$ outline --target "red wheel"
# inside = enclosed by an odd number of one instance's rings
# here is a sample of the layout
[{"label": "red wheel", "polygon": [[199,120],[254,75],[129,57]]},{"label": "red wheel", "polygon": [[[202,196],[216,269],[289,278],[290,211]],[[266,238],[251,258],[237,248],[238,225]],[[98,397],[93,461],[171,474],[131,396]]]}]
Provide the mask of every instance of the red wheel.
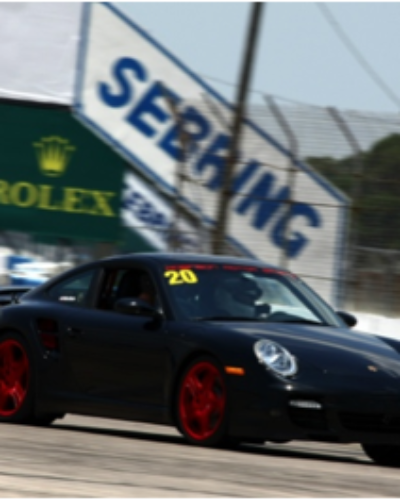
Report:
[{"label": "red wheel", "polygon": [[0,341],[0,417],[11,417],[17,413],[22,408],[27,396],[28,390],[30,367],[28,357],[24,346],[18,341],[12,338],[8,338]]},{"label": "red wheel", "polygon": [[221,441],[224,433],[224,427],[226,414],[227,396],[226,388],[222,372],[215,362],[211,358],[195,360],[188,368],[184,374],[179,385],[178,400],[178,418],[180,429],[188,440],[193,443],[207,445],[213,445]]}]

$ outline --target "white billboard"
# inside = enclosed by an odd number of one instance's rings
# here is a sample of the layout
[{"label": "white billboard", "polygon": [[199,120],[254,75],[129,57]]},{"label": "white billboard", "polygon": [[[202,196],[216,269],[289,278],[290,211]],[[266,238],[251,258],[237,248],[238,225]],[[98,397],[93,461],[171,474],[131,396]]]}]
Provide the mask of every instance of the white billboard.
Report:
[{"label": "white billboard", "polygon": [[[178,127],[165,95],[176,103],[191,140],[185,162],[188,176],[196,182],[183,184],[182,200],[212,226],[215,219],[222,181],[222,173],[230,139],[223,122],[231,122],[231,107],[225,100],[131,20],[110,4],[93,4],[85,6],[84,26],[74,107],[77,117],[94,130],[167,193],[174,194],[177,165],[181,157]],[[302,276],[327,299],[336,300],[337,280],[343,256],[343,233],[345,226],[345,198],[307,166],[297,161],[295,177],[290,176],[291,163],[289,154],[278,142],[248,120],[244,127],[240,150],[240,161],[235,173],[232,199],[229,214],[229,239],[244,255],[253,256],[276,265],[284,260],[291,271]],[[204,113],[204,94],[218,112]],[[289,185],[293,202],[288,213]]]},{"label": "white billboard", "polygon": [[82,6],[81,2],[2,2],[0,6],[0,98],[72,105],[78,44],[80,36],[80,26]]},{"label": "white billboard", "polygon": [[177,249],[181,252],[196,252],[209,250],[206,234],[201,230],[196,229],[192,223],[183,216],[178,217],[173,203],[169,202],[146,183],[136,174],[132,172],[125,172],[123,183],[121,210],[121,221],[123,225],[138,233],[154,248],[160,251],[169,251]]}]

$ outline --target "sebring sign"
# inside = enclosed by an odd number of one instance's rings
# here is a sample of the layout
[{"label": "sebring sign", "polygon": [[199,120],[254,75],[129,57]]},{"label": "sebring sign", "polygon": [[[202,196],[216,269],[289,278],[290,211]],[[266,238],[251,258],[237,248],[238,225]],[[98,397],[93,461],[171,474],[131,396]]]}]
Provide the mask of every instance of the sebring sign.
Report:
[{"label": "sebring sign", "polygon": [[[181,194],[184,201],[210,225],[214,223],[230,136],[220,122],[230,123],[231,108],[227,102],[134,23],[109,4],[87,4],[85,11],[75,107],[76,115],[116,148],[161,189],[170,194],[174,195],[177,164],[182,157],[179,138],[179,129],[167,100],[174,101],[185,123],[185,129],[191,138],[185,161],[189,176],[196,180],[198,196],[194,196],[190,186],[186,186]],[[244,254],[258,257],[272,263],[279,263],[284,251],[291,270],[303,276],[327,298],[334,299],[336,278],[340,267],[345,199],[324,180],[320,178],[304,164],[298,162],[291,197],[293,202],[288,212],[290,156],[285,149],[266,133],[249,121],[245,124],[240,151],[240,161],[235,174],[229,220],[229,239]],[[218,111],[212,115],[204,110],[204,93]],[[289,234],[284,230],[290,228]]]},{"label": "sebring sign", "polygon": [[172,204],[165,200],[160,194],[156,192],[136,174],[128,171],[124,176],[124,180],[121,203],[121,217],[123,225],[131,228],[138,233],[154,248],[161,251],[167,251],[174,247],[178,247],[181,251],[192,252],[198,252],[202,249],[206,250],[207,241],[201,233],[190,225],[189,221],[181,217],[177,221]]}]

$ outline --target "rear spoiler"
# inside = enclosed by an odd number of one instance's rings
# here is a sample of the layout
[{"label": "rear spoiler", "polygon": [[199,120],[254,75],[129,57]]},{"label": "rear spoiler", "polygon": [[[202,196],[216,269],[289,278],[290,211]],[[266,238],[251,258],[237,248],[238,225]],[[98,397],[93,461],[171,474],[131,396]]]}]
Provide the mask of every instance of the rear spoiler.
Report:
[{"label": "rear spoiler", "polygon": [[0,308],[10,304],[14,304],[19,302],[19,298],[25,293],[32,289],[32,287],[14,286],[5,286],[0,288]]}]

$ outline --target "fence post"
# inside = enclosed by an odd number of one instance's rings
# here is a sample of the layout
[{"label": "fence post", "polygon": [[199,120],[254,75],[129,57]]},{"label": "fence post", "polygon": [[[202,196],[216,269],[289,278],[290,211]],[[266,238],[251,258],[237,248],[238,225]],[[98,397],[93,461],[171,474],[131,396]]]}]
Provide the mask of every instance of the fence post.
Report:
[{"label": "fence post", "polygon": [[288,268],[288,252],[290,232],[290,224],[295,184],[297,169],[296,165],[298,158],[298,141],[288,121],[271,95],[266,95],[264,97],[271,111],[282,130],[288,139],[290,156],[287,181],[288,189],[288,196],[284,203],[286,204],[286,214],[284,217],[284,245],[281,254],[280,265],[285,268]]},{"label": "fence post", "polygon": [[344,280],[345,287],[344,294],[347,303],[351,296],[352,306],[354,307],[354,300],[357,281],[356,263],[357,257],[358,233],[358,220],[360,208],[359,203],[362,190],[363,163],[362,160],[362,150],[357,140],[350,127],[336,108],[332,107],[327,107],[328,112],[347,141],[353,152],[353,181],[351,187],[350,225],[350,233],[347,244],[347,262],[346,271],[350,278],[349,280]]}]

